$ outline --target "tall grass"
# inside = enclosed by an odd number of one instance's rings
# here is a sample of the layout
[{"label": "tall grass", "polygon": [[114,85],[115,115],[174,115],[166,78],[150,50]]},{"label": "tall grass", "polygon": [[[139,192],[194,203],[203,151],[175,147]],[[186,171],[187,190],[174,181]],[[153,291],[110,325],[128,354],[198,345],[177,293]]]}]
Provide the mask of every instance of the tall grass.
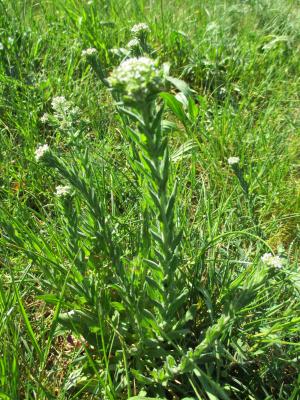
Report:
[{"label": "tall grass", "polygon": [[[0,398],[7,399],[269,399],[294,400],[300,398],[299,341],[299,165],[299,9],[293,1],[211,1],[201,4],[193,0],[181,1],[84,1],[14,2],[0,1],[0,259]],[[118,80],[127,59],[145,56],[145,82],[129,74],[138,66],[132,64],[124,81]],[[150,30],[131,32],[132,25],[143,22],[148,24]]]}]

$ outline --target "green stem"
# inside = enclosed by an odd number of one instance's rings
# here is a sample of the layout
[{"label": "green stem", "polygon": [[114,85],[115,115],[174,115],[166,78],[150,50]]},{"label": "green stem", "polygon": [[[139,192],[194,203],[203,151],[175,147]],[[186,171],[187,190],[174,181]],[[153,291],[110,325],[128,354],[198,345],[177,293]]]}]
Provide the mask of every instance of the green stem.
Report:
[{"label": "green stem", "polygon": [[161,133],[161,120],[153,132],[153,121],[157,118],[157,113],[152,112],[151,105],[145,107],[142,112],[144,125],[139,128],[145,135],[147,139],[146,145],[140,148],[143,156],[152,161],[152,168],[150,172],[151,177],[149,178],[148,173],[144,175],[149,196],[151,199],[151,193],[155,195],[157,201],[151,201],[151,207],[153,215],[153,222],[158,238],[154,238],[154,254],[160,254],[159,261],[154,260],[160,267],[164,276],[160,283],[163,294],[163,303],[167,304],[176,294],[170,289],[173,284],[174,272],[174,266],[172,261],[174,256],[174,220],[173,204],[168,208],[170,197],[168,193],[169,173],[169,164],[167,143]]}]

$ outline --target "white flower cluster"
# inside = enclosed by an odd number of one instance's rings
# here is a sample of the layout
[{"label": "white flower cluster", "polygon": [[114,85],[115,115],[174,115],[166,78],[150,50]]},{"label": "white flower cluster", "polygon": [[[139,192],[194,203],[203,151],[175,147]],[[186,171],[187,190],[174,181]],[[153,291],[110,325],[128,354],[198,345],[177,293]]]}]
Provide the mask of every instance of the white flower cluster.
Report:
[{"label": "white flower cluster", "polygon": [[65,196],[69,194],[71,190],[71,187],[69,186],[64,186],[60,185],[56,187],[56,196],[61,197]]},{"label": "white flower cluster", "polygon": [[64,96],[53,97],[51,104],[54,111],[56,112],[55,117],[60,118],[58,117],[62,118],[62,114],[74,117],[78,116],[80,109],[76,106],[72,106],[74,105],[71,101],[67,101]]},{"label": "white flower cluster", "polygon": [[280,269],[283,265],[282,264],[282,259],[278,256],[274,256],[270,253],[265,253],[261,258],[262,262],[267,265],[273,267]]},{"label": "white flower cluster", "polygon": [[46,144],[38,146],[35,152],[35,157],[36,161],[39,161],[45,154],[46,153],[50,150],[48,144]]},{"label": "white flower cluster", "polygon": [[132,49],[133,49],[140,46],[140,42],[139,39],[135,38],[131,40],[130,40],[127,45],[127,48]]},{"label": "white flower cluster", "polygon": [[240,162],[240,158],[238,157],[229,157],[228,160],[228,164],[231,165],[235,165],[239,163]]},{"label": "white flower cluster", "polygon": [[49,114],[48,113],[44,113],[40,119],[42,123],[45,123],[49,121]]},{"label": "white flower cluster", "polygon": [[82,57],[86,57],[91,56],[97,54],[97,50],[94,48],[88,48],[84,50],[83,49],[82,54],[81,52]]},{"label": "white flower cluster", "polygon": [[58,96],[53,98],[51,103],[54,113],[52,114],[44,113],[40,119],[42,123],[51,122],[56,124],[61,128],[59,129],[65,130],[71,128],[78,119],[80,115],[80,111],[78,107],[74,107],[72,102],[67,100],[64,96]]},{"label": "white flower cluster", "polygon": [[159,92],[163,88],[164,80],[164,73],[162,69],[158,68],[156,62],[148,57],[141,57],[137,58],[131,58],[124,61],[113,71],[108,79],[108,81],[113,90],[119,90],[126,96],[130,97],[134,101],[141,102],[145,101],[149,95]]},{"label": "white flower cluster", "polygon": [[147,34],[151,31],[150,30],[149,26],[145,23],[139,23],[137,24],[136,24],[132,27],[131,32],[133,35],[139,37]]},{"label": "white flower cluster", "polygon": [[62,111],[66,111],[70,108],[70,104],[66,99],[64,96],[58,96],[53,98],[51,103],[52,107],[55,111],[61,112]]}]

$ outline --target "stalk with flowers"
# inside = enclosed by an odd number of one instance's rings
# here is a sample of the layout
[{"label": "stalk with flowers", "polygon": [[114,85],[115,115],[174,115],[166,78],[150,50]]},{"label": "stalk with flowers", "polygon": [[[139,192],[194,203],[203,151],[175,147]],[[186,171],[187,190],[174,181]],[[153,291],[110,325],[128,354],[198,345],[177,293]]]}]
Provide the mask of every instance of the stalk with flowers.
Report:
[{"label": "stalk with flowers", "polygon": [[176,228],[174,221],[174,211],[176,196],[176,183],[172,188],[169,181],[170,163],[168,145],[168,140],[162,128],[163,104],[158,104],[158,93],[164,89],[167,82],[166,68],[160,68],[156,62],[146,57],[128,59],[115,69],[108,80],[114,95],[119,99],[118,106],[119,112],[127,115],[132,122],[132,126],[127,126],[126,131],[131,144],[134,148],[136,156],[134,160],[134,166],[144,191],[146,206],[145,215],[150,216],[145,234],[150,236],[151,245],[148,252],[148,258],[144,258],[143,263],[145,270],[145,278],[147,283],[149,296],[155,302],[158,319],[158,324],[167,337],[176,324],[176,309],[175,304],[179,297],[183,301],[184,293],[178,292],[175,281],[177,272],[178,260],[177,253],[180,242],[181,234]]}]

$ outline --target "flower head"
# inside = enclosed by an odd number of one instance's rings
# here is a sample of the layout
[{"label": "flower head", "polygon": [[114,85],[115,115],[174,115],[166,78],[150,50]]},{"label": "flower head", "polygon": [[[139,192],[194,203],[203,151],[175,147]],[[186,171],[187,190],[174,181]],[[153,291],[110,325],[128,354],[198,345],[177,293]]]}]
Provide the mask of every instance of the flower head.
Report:
[{"label": "flower head", "polygon": [[53,98],[51,103],[52,107],[55,111],[59,111],[59,112],[63,111],[67,111],[69,109],[70,105],[70,104],[66,99],[64,96],[58,96]]},{"label": "flower head", "polygon": [[265,253],[261,258],[262,262],[267,265],[273,267],[278,268],[278,269],[282,268],[282,259],[278,256],[274,256],[270,253]]},{"label": "flower head", "polygon": [[51,103],[53,110],[53,114],[49,115],[47,113],[42,116],[41,121],[45,122],[49,121],[59,126],[59,128],[63,130],[67,130],[77,123],[79,119],[80,115],[80,110],[76,105],[75,107],[73,102],[68,100],[63,96],[58,96],[53,98]]},{"label": "flower head", "polygon": [[132,27],[131,32],[134,36],[139,37],[141,37],[147,35],[150,31],[150,30],[149,26],[145,23],[140,23],[136,24]]},{"label": "flower head", "polygon": [[240,162],[240,158],[238,157],[229,157],[228,160],[228,164],[231,165],[235,165],[239,163]]},{"label": "flower head", "polygon": [[56,187],[56,194],[58,197],[62,197],[68,195],[70,193],[71,189],[71,187],[69,186],[64,186],[60,185]]},{"label": "flower head", "polygon": [[83,49],[82,54],[81,52],[82,57],[86,57],[91,56],[97,54],[97,50],[94,48],[88,48],[84,50]]},{"label": "flower head", "polygon": [[108,79],[108,81],[113,90],[118,90],[123,93],[126,97],[135,102],[145,102],[149,95],[157,93],[164,87],[164,71],[158,67],[155,61],[147,57],[140,57],[138,58],[131,58],[124,61],[113,71]]},{"label": "flower head", "polygon": [[40,120],[42,123],[46,123],[49,119],[49,114],[48,113],[44,113],[41,117]]},{"label": "flower head", "polygon": [[39,161],[45,154],[46,153],[50,150],[48,144],[46,144],[38,146],[35,152],[35,157],[36,161]]},{"label": "flower head", "polygon": [[133,49],[140,46],[140,42],[138,38],[135,38],[133,39],[128,42],[126,47],[130,49]]}]

